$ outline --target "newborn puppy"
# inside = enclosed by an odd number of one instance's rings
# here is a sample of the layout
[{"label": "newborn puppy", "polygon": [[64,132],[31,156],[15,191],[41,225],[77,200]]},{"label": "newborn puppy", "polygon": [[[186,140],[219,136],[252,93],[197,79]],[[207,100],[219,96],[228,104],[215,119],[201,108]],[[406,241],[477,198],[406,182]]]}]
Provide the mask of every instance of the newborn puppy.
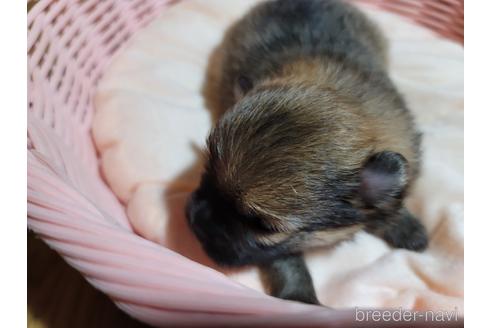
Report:
[{"label": "newborn puppy", "polygon": [[354,7],[336,0],[278,0],[263,3],[254,8],[227,31],[222,44],[219,63],[221,75],[215,88],[220,95],[220,118],[208,137],[208,161],[199,187],[192,195],[186,208],[189,224],[210,257],[220,264],[231,266],[259,264],[272,281],[271,292],[275,296],[311,303],[318,303],[302,255],[305,250],[321,246],[329,246],[351,238],[357,231],[366,230],[382,238],[395,247],[421,251],[428,245],[425,229],[402,203],[418,174],[420,158],[420,136],[404,101],[386,74],[386,43],[376,26]]}]

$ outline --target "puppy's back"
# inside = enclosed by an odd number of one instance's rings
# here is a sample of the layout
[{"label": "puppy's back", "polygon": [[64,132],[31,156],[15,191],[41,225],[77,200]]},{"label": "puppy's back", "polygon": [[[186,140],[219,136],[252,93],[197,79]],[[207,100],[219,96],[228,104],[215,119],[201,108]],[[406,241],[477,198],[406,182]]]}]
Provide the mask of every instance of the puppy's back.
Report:
[{"label": "puppy's back", "polygon": [[340,61],[353,66],[357,70],[368,72],[384,70],[386,59],[386,44],[377,27],[355,8],[337,0],[276,0],[263,3],[255,7],[245,16],[230,28],[225,36],[222,48],[221,73],[218,86],[222,93],[221,113],[230,108],[238,100],[233,89],[238,87],[238,81],[242,78],[248,79],[252,87],[263,79],[272,77],[279,73],[285,65],[301,58],[326,58]]}]

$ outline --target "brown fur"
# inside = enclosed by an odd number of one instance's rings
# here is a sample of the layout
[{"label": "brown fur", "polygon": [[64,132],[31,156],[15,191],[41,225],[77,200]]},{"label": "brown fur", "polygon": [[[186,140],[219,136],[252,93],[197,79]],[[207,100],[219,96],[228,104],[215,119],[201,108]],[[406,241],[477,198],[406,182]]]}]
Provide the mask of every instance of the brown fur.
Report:
[{"label": "brown fur", "polygon": [[[419,166],[418,134],[416,134],[413,122],[401,99],[393,90],[388,91],[382,86],[370,84],[361,73],[348,68],[343,68],[343,64],[322,59],[308,60],[301,59],[287,65],[279,75],[263,81],[240,101],[246,110],[239,109],[224,117],[213,130],[209,138],[210,160],[218,184],[230,194],[245,211],[250,211],[269,218],[275,229],[281,231],[303,226],[303,222],[313,216],[312,212],[317,210],[318,202],[312,191],[319,187],[315,184],[326,181],[321,176],[325,175],[327,162],[336,168],[338,174],[358,172],[371,154],[387,150],[402,154],[408,160],[410,168],[409,184],[414,180]],[[261,126],[265,122],[282,116],[289,117],[288,125],[275,127],[275,122],[270,126],[271,130],[260,135],[250,126]],[[360,96],[353,96],[354,90],[358,90]]]},{"label": "brown fur", "polygon": [[355,232],[365,229],[384,238],[394,246],[418,250],[425,248],[427,241],[424,228],[403,206],[403,200],[418,175],[420,163],[420,136],[404,101],[388,77],[386,71],[386,44],[378,29],[355,8],[334,0],[276,0],[259,5],[230,28],[212,60],[217,68],[207,90],[208,94],[222,95],[210,101],[219,117],[208,138],[208,160],[201,184],[190,200],[187,211],[190,224],[210,256],[220,263],[234,265],[280,261],[278,268],[287,269],[290,262],[307,273],[300,259],[287,260],[284,256],[296,256],[309,248],[332,245],[352,237]]}]

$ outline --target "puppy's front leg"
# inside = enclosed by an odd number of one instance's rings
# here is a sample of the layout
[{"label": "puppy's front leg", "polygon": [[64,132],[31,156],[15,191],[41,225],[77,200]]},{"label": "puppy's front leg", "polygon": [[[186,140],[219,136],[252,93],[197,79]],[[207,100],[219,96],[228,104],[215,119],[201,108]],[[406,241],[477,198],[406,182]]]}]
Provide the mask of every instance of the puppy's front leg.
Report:
[{"label": "puppy's front leg", "polygon": [[318,300],[313,286],[312,279],[304,260],[303,256],[300,254],[279,258],[268,264],[264,264],[260,266],[260,272],[263,282],[269,290],[269,294],[276,297],[284,299],[297,301],[310,304],[320,304]]},{"label": "puppy's front leg", "polygon": [[387,218],[383,224],[377,224],[368,228],[369,232],[382,238],[392,246],[396,248],[402,248],[417,251],[422,251],[426,249],[428,245],[428,237],[425,228],[416,217],[411,214],[407,209],[403,207],[396,213]]}]

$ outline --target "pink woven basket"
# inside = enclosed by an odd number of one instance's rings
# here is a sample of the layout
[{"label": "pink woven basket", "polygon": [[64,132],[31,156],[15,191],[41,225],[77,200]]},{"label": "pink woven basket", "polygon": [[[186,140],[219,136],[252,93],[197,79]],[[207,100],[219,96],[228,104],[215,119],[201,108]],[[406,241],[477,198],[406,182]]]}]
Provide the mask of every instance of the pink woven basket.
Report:
[{"label": "pink woven basket", "polygon": [[[115,53],[123,47],[131,36],[173,2],[169,0],[101,1],[40,0],[29,10],[28,19],[28,227],[36,232],[51,247],[61,254],[67,262],[81,272],[91,284],[105,293],[122,309],[139,320],[158,326],[197,324],[219,324],[234,321],[235,324],[293,326],[339,323],[353,318],[352,310],[338,311],[278,300],[241,286],[220,273],[146,240],[133,233],[122,206],[101,178],[98,159],[90,134],[91,125],[94,109],[92,101],[98,82]],[[448,38],[463,44],[463,0],[359,0],[404,15]]]}]

